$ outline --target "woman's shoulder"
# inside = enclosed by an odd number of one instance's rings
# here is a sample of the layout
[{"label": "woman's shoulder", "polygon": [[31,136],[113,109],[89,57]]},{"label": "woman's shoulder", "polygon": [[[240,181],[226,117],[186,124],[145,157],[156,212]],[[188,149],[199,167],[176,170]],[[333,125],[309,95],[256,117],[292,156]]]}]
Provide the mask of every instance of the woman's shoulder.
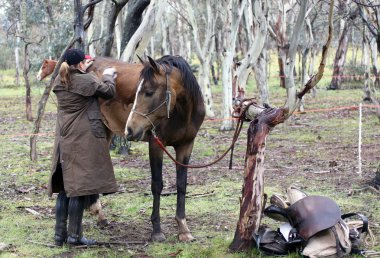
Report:
[{"label": "woman's shoulder", "polygon": [[72,75],[72,79],[77,83],[90,83],[97,82],[98,80],[96,76],[94,74],[90,73],[75,73]]},{"label": "woman's shoulder", "polygon": [[99,81],[99,80],[95,73],[91,72],[83,72],[81,73],[75,73],[74,77],[75,77],[80,80],[83,80],[88,82]]}]

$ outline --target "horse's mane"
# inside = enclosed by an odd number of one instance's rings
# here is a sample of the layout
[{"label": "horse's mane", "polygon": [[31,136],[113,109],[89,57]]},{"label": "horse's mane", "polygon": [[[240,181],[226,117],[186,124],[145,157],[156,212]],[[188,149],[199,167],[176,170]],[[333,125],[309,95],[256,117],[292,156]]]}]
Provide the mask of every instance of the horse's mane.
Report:
[{"label": "horse's mane", "polygon": [[[189,65],[182,57],[178,56],[166,55],[154,61],[165,68],[169,75],[173,68],[173,67],[177,68],[180,72],[183,86],[184,88],[192,98],[194,104],[199,104],[197,103],[203,102],[203,98],[201,90],[199,85]],[[140,78],[150,82],[152,82],[154,78],[154,71],[152,67],[146,63],[140,74]]]}]

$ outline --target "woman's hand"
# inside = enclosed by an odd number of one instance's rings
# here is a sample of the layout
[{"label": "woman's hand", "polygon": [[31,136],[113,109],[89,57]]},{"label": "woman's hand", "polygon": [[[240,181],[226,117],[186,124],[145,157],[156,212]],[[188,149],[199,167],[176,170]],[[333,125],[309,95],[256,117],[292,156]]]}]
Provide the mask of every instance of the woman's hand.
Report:
[{"label": "woman's hand", "polygon": [[117,76],[117,74],[116,69],[112,67],[113,68],[107,68],[103,71],[103,75],[111,75],[115,80]]},{"label": "woman's hand", "polygon": [[85,59],[84,62],[85,68],[86,66],[85,70],[86,72],[91,65],[92,67],[92,65],[94,61],[93,59]]}]

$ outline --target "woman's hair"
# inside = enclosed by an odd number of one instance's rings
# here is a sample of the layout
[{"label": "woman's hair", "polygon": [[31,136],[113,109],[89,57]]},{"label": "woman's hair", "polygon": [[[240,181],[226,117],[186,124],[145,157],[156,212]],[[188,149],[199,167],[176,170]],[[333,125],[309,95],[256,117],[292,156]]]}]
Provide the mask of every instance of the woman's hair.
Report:
[{"label": "woman's hair", "polygon": [[61,79],[61,83],[67,87],[68,90],[71,86],[70,66],[73,66],[77,68],[79,63],[83,61],[85,59],[85,55],[83,51],[79,49],[70,49],[65,52],[65,53],[63,57],[64,62],[62,64],[59,72]]},{"label": "woman's hair", "polygon": [[63,62],[61,65],[59,72],[59,74],[61,78],[61,83],[67,87],[68,88],[69,88],[71,83],[70,68],[67,62]]}]

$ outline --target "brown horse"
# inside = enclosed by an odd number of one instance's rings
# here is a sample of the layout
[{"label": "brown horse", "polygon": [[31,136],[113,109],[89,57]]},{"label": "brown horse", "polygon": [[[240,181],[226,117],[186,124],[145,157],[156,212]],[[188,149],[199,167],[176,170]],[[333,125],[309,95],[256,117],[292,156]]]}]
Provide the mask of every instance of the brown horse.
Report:
[{"label": "brown horse", "polygon": [[[94,72],[101,78],[103,70],[109,67],[113,67],[117,70],[116,87],[116,96],[110,100],[99,99],[104,122],[110,131],[109,136],[113,133],[126,136],[131,140],[143,140],[149,142],[149,154],[152,180],[151,185],[153,196],[153,208],[151,219],[153,226],[152,241],[164,241],[165,237],[161,230],[159,208],[160,210],[160,197],[163,186],[162,174],[163,152],[151,136],[153,130],[165,145],[174,147],[177,161],[187,164],[191,154],[195,137],[203,121],[205,114],[203,99],[200,88],[187,62],[181,57],[166,56],[156,61],[149,58],[149,61],[141,64],[129,64],[110,58],[96,57],[93,64],[88,70]],[[179,230],[178,237],[180,241],[190,241],[194,239],[187,226],[185,212],[185,201],[187,178],[187,167],[176,165],[177,181],[177,199],[176,220]],[[128,127],[125,126],[128,118]],[[131,114],[132,104],[134,108]],[[138,101],[135,102],[135,95]]]},{"label": "brown horse", "polygon": [[[149,140],[149,153],[152,176],[153,210],[151,218],[153,225],[153,239],[163,240],[164,236],[161,231],[159,210],[161,193],[163,185],[162,176],[162,167],[163,151],[154,140],[151,134],[156,134],[165,146],[173,146],[176,152],[176,160],[181,163],[188,164],[196,135],[203,121],[205,114],[204,103],[200,88],[187,62],[180,57],[165,56],[155,62],[148,56],[149,62],[145,62],[140,76],[140,80],[132,108],[127,121],[125,134],[129,140]],[[179,228],[179,240],[184,241],[191,241],[193,238],[187,226],[185,212],[185,200],[187,180],[187,167],[176,165],[177,181],[177,206],[175,218]]]},{"label": "brown horse", "polygon": [[37,80],[41,81],[48,76],[53,73],[55,67],[58,61],[49,59],[44,59],[42,63],[42,65],[39,70],[36,77],[37,79]]}]

